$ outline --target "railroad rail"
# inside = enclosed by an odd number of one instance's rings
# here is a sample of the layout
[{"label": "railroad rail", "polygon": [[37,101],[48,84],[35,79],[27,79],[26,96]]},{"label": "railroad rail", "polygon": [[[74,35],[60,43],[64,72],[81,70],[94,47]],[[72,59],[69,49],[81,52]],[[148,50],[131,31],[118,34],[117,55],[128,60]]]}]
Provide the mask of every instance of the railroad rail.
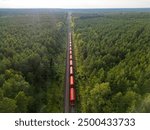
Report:
[{"label": "railroad rail", "polygon": [[69,113],[70,112],[74,113],[75,111],[75,102],[76,98],[75,89],[75,85],[74,70],[74,66],[73,51],[72,39],[72,35],[70,25],[71,18],[71,14],[68,14],[68,36],[67,47],[66,62],[66,71],[65,86],[65,107],[64,105],[65,109],[64,108],[65,112],[65,113]]}]

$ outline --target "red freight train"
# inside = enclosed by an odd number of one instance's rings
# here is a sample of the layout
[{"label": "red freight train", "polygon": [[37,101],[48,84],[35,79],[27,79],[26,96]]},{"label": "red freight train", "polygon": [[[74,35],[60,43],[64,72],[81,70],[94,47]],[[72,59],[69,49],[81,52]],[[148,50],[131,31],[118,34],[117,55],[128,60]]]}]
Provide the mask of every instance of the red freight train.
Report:
[{"label": "red freight train", "polygon": [[72,48],[70,46],[70,51],[72,51]]},{"label": "red freight train", "polygon": [[70,66],[73,66],[73,62],[74,61],[70,60]]},{"label": "red freight train", "polygon": [[72,55],[70,55],[70,60],[72,60]]},{"label": "red freight train", "polygon": [[70,77],[70,88],[73,87],[74,87],[74,76],[72,74]]},{"label": "red freight train", "polygon": [[74,67],[70,66],[70,76],[73,75],[73,68]]},{"label": "red freight train", "polygon": [[70,106],[74,106],[75,104],[75,94],[74,81],[74,76],[72,74],[70,77]]},{"label": "red freight train", "polygon": [[75,89],[74,88],[70,88],[70,105],[73,106],[75,105]]},{"label": "red freight train", "polygon": [[[70,72],[69,79],[70,83],[69,81],[70,85],[70,106],[74,106],[75,104],[75,93],[74,80],[73,66],[73,62],[72,49],[71,41],[70,40],[69,48],[69,62]],[[71,32],[70,34],[70,38],[71,40]]]},{"label": "red freight train", "polygon": [[69,54],[70,52],[70,55],[72,55],[72,51],[70,50]]}]

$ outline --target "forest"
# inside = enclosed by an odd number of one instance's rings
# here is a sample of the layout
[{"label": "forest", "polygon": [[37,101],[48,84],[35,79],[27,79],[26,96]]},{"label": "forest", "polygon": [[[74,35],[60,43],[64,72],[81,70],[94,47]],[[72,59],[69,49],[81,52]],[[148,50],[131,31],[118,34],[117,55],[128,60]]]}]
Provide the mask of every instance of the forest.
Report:
[{"label": "forest", "polygon": [[84,10],[83,12],[80,10],[47,10],[41,9],[15,10],[0,9],[0,113],[37,113],[64,112],[64,92],[66,63],[67,37],[67,17],[68,11],[72,13],[71,25],[73,40],[73,51],[75,59],[75,77],[76,101],[75,105],[77,112],[96,113],[105,113],[150,112],[150,21],[150,11],[131,11],[112,10],[108,11],[104,10],[98,11]]},{"label": "forest", "polygon": [[78,112],[93,112],[108,113],[112,112],[114,113],[137,112],[150,112],[150,21],[150,12],[111,12],[92,14],[93,13],[87,14],[78,12],[73,14],[72,23],[73,35],[73,39],[75,48],[76,68],[76,77],[77,101],[77,108]]},{"label": "forest", "polygon": [[66,46],[66,20],[67,14],[63,12],[54,11],[26,10],[0,10],[0,112],[15,112],[19,113],[30,112],[34,113],[37,112],[63,112],[63,107],[64,81],[65,66]]}]

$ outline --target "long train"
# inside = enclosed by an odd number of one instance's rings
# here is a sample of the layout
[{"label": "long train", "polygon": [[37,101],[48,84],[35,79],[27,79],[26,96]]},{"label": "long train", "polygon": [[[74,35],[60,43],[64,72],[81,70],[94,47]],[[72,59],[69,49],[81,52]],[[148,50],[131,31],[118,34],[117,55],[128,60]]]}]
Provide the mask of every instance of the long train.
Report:
[{"label": "long train", "polygon": [[69,98],[70,96],[69,102],[70,100],[70,106],[74,106],[75,104],[75,98],[76,100],[75,93],[75,86],[74,75],[74,71],[73,66],[74,68],[73,63],[72,46],[71,37],[71,33],[69,33],[69,38],[70,36],[69,40],[70,38],[69,47],[69,82],[70,90],[70,94]]}]

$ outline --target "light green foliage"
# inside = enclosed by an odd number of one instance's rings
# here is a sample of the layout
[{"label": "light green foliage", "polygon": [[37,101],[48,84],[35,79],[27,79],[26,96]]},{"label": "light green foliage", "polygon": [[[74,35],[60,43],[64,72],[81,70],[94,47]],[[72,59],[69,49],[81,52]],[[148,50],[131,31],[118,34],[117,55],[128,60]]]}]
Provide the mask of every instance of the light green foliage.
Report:
[{"label": "light green foliage", "polygon": [[150,113],[150,94],[146,94],[144,98],[144,100],[142,100],[141,105],[138,109],[138,111],[145,112],[143,113],[147,112]]},{"label": "light green foliage", "polygon": [[[62,12],[52,12],[49,10],[0,10],[0,112],[59,112],[63,112],[62,106],[63,102],[60,98],[62,99],[64,83],[65,63],[65,55],[66,35],[67,31],[66,26],[66,13]],[[54,98],[58,99],[57,106],[51,105],[52,108],[48,107],[49,103],[54,104],[55,102]],[[44,108],[48,108],[45,110]]]},{"label": "light green foliage", "polygon": [[89,95],[90,95],[88,100],[90,100],[91,104],[90,103],[91,109],[90,107],[91,111],[92,112],[98,112],[96,111],[103,112],[109,112],[105,107],[108,102],[109,102],[109,98],[108,98],[110,94],[111,90],[110,91],[109,83],[103,83],[101,84],[96,84],[92,90],[91,90]]},{"label": "light green foliage", "polygon": [[29,99],[28,98],[23,91],[20,91],[16,97],[15,98],[17,106],[18,106],[16,111],[19,112],[27,112],[28,110],[28,103]]},{"label": "light green foliage", "polygon": [[[133,12],[129,13],[127,12],[106,13],[102,13],[92,14],[73,14],[74,18],[74,40],[76,53],[77,69],[77,89],[79,90],[78,97],[80,97],[78,109],[81,112],[149,112],[149,96],[145,96],[146,93],[150,94],[150,37],[149,39],[150,31],[150,12],[144,13]],[[106,97],[101,95],[106,89],[108,93]]]},{"label": "light green foliage", "polygon": [[140,95],[135,92],[131,91],[127,91],[122,100],[122,103],[124,107],[125,112],[135,112],[141,100],[139,99],[141,99]]},{"label": "light green foliage", "polygon": [[15,97],[19,91],[23,91],[27,92],[27,90],[28,90],[30,86],[29,86],[28,82],[26,82],[22,76],[18,74],[16,74],[11,70],[6,70],[5,77],[5,82],[4,82],[2,87],[3,89],[4,96],[11,98],[15,98]]},{"label": "light green foliage", "polygon": [[16,107],[17,109],[16,101],[12,99],[8,98],[3,98],[3,100],[0,100],[0,112],[5,112],[6,113],[10,112],[11,113],[15,112]]}]

